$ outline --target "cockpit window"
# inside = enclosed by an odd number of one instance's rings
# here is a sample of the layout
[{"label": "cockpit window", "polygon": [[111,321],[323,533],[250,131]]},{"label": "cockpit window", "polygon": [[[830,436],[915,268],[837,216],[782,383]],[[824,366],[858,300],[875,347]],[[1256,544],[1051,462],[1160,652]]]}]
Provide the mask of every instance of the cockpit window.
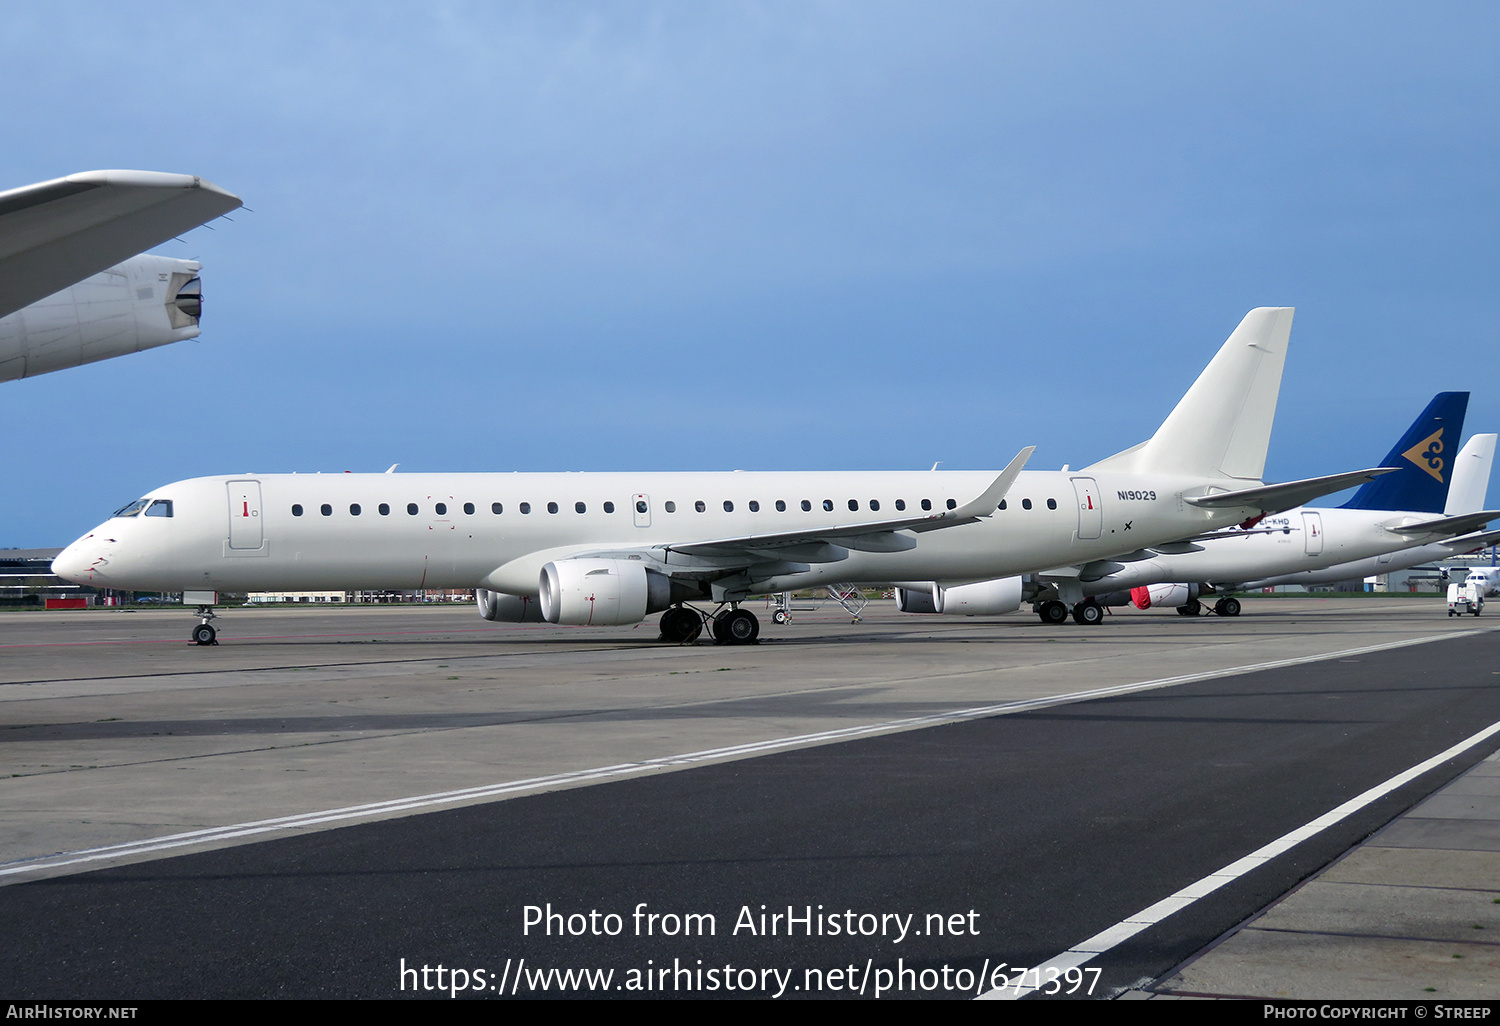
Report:
[{"label": "cockpit window", "polygon": [[149,517],[165,517],[169,518],[173,516],[173,504],[171,500],[154,500],[144,514]]},{"label": "cockpit window", "polygon": [[139,499],[118,510],[112,514],[112,518],[133,517],[139,514],[150,503],[150,499]]}]

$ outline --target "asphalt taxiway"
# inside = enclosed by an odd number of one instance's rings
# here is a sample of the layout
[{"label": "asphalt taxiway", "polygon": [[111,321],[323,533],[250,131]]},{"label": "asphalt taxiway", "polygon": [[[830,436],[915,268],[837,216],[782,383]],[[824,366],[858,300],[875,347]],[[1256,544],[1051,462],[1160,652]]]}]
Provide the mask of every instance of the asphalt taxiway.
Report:
[{"label": "asphalt taxiway", "polygon": [[[1238,620],[1130,613],[1095,627],[1045,627],[1029,617],[955,621],[875,612],[858,625],[825,609],[763,630],[764,644],[747,648],[658,646],[652,627],[594,630],[484,623],[470,607],[234,610],[219,621],[221,646],[188,646],[185,612],[12,613],[0,620],[0,883],[0,916],[20,940],[0,955],[0,991],[11,996],[424,996],[398,967],[443,965],[514,986],[524,969],[587,968],[637,973],[783,967],[814,992],[841,996],[912,969],[910,997],[981,994],[994,966],[1038,966],[1500,720],[1496,639],[1484,619],[1449,620],[1433,599],[1251,600]],[[1094,996],[1155,992],[1249,994],[1253,991],[1163,980],[1205,947],[1231,957],[1225,935],[1495,749],[1493,738],[1455,756],[1085,963]],[[901,940],[862,931],[785,936],[730,928],[761,905],[818,914],[936,917],[949,928]],[[523,931],[527,906],[622,915],[621,933],[549,936]],[[643,902],[648,911],[715,916],[714,936],[638,935],[629,916]],[[671,994],[724,995],[677,974]],[[1239,933],[1263,941],[1289,932],[1265,925]]]}]

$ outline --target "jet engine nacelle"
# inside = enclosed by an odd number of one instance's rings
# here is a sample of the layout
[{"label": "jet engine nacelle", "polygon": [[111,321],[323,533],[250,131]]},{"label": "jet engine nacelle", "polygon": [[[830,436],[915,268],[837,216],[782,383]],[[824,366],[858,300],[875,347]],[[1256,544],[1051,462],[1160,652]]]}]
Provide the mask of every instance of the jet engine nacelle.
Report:
[{"label": "jet engine nacelle", "polygon": [[23,378],[132,353],[197,337],[202,309],[200,262],[141,254],[0,319],[0,381]]},{"label": "jet engine nacelle", "polygon": [[537,623],[544,622],[539,599],[528,596],[519,596],[483,589],[476,589],[476,603],[481,616],[487,620],[494,621],[523,623],[528,622]]},{"label": "jet engine nacelle", "polygon": [[894,591],[898,611],[905,613],[933,614],[938,612],[935,601],[934,592],[938,589],[934,584],[923,588],[897,586]]},{"label": "jet engine nacelle", "polygon": [[1130,591],[1131,602],[1139,609],[1145,610],[1154,606],[1168,608],[1179,608],[1198,598],[1201,590],[1198,584],[1162,583],[1146,586],[1136,587]]},{"label": "jet engine nacelle", "polygon": [[999,579],[957,586],[935,586],[933,593],[934,605],[938,613],[953,615],[986,616],[1013,612],[1019,609],[1023,600],[1023,580],[1020,576]]},{"label": "jet engine nacelle", "polygon": [[638,623],[651,613],[663,610],[672,604],[673,590],[670,578],[635,561],[612,559],[576,558],[550,562],[542,568],[539,581],[540,603],[543,615],[549,623],[577,625],[625,625]]}]

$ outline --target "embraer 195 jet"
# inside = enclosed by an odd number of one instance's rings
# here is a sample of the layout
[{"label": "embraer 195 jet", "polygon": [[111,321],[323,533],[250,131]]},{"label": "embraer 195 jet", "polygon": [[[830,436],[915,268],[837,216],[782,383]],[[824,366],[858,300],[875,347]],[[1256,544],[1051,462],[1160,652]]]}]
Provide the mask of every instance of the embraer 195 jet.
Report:
[{"label": "embraer 195 jet", "polygon": [[[1151,439],[1080,472],[1022,472],[1034,449],[1024,448],[999,475],[967,472],[238,475],[200,478],[167,485],[128,505],[56,557],[54,572],[71,581],[100,587],[184,592],[184,601],[201,605],[194,641],[213,644],[214,591],[475,588],[480,612],[489,619],[579,625],[627,625],[660,611],[663,640],[689,643],[711,622],[715,640],[729,645],[754,642],[760,624],[740,603],[752,596],[839,582],[1000,577],[1108,556],[1250,520],[1374,478],[1382,468],[1282,484],[1260,483],[1294,314],[1291,308],[1260,308],[1247,315]],[[723,606],[712,618],[686,604],[700,599]]]}]

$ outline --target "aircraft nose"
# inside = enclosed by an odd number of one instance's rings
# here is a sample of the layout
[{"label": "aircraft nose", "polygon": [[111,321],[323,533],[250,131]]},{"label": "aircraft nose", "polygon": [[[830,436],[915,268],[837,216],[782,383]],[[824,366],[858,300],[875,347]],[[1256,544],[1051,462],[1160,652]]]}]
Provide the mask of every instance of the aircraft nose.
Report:
[{"label": "aircraft nose", "polygon": [[96,583],[102,575],[102,568],[107,562],[98,539],[91,533],[66,547],[52,562],[51,569],[54,574],[73,583],[86,584]]}]

